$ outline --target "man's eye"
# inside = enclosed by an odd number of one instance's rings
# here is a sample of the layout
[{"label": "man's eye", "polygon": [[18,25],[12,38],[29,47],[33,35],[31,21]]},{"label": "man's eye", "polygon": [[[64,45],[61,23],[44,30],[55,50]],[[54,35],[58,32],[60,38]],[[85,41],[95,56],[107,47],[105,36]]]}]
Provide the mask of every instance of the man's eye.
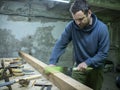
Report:
[{"label": "man's eye", "polygon": [[78,20],[81,21],[85,18],[81,18],[81,19]]}]

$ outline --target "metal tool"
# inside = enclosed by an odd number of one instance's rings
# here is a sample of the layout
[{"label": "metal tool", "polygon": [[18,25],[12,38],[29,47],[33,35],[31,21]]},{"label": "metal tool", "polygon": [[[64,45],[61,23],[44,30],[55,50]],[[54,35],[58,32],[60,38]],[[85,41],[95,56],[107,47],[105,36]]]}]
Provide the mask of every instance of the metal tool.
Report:
[{"label": "metal tool", "polygon": [[33,76],[26,77],[22,79],[18,79],[11,81],[6,82],[4,83],[0,83],[0,87],[11,85],[15,83],[19,83],[20,85],[25,86],[29,85],[29,81],[33,79],[40,78],[42,76],[40,75],[31,75]]},{"label": "metal tool", "polygon": [[[0,71],[1,69],[0,74],[0,79],[6,81],[4,82],[9,82],[9,77],[13,76],[12,75],[12,72],[10,67],[8,66],[5,67],[4,62],[5,61],[1,60],[1,64]],[[11,85],[5,85],[7,86],[9,90],[13,90],[12,89]],[[7,71],[9,71],[9,74],[7,74]]]},{"label": "metal tool", "polygon": [[43,87],[39,90],[44,90],[45,86],[46,87],[48,88],[45,90],[51,90],[52,86],[51,84],[34,84],[34,86],[38,86]]}]

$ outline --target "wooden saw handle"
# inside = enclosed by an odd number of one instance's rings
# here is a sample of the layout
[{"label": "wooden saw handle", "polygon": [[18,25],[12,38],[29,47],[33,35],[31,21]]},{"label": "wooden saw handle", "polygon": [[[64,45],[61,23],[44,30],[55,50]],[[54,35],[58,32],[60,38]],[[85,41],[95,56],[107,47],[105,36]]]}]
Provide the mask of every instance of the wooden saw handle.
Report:
[{"label": "wooden saw handle", "polygon": [[22,78],[24,79],[33,80],[31,79],[36,79],[41,77],[41,75],[33,75],[28,77]]}]

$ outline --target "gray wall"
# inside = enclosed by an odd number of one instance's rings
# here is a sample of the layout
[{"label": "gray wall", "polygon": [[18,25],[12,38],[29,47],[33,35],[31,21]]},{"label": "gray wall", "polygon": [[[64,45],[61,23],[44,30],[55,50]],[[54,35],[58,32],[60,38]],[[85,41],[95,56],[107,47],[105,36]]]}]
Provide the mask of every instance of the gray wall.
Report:
[{"label": "gray wall", "polygon": [[[0,57],[14,57],[18,56],[18,51],[21,50],[26,52],[30,54],[43,61],[47,62],[49,58],[51,52],[54,45],[54,44],[59,37],[62,32],[63,31],[65,26],[68,21],[53,20],[44,18],[38,18],[37,17],[38,21],[34,21],[30,22],[26,21],[26,18],[20,17],[13,17],[6,15],[0,15],[0,38],[1,36],[0,46],[2,50],[0,50]],[[18,21],[16,21],[20,18],[24,20]],[[43,20],[45,21],[42,21]]]}]

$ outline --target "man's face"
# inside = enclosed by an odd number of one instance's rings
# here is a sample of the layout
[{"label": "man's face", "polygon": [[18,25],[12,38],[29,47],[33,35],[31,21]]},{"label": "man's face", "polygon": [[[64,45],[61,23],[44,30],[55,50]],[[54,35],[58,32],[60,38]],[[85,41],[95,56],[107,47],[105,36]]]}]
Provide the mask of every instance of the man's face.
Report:
[{"label": "man's face", "polygon": [[74,19],[76,24],[82,29],[86,26],[89,25],[90,21],[91,13],[88,12],[87,16],[86,13],[85,15],[83,11],[79,11],[74,14],[72,14],[73,18]]}]

